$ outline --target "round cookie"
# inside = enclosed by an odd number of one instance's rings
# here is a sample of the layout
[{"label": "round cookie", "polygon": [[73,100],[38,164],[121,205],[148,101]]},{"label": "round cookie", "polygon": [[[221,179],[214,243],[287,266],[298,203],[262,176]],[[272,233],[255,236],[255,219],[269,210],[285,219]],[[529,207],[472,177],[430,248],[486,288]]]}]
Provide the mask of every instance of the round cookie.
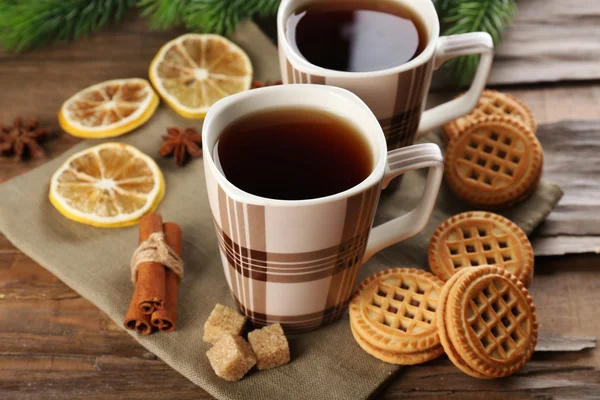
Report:
[{"label": "round cookie", "polygon": [[478,378],[497,378],[511,375],[520,369],[532,356],[537,340],[538,326],[536,314],[532,299],[522,282],[506,270],[497,267],[485,266],[478,268],[466,268],[456,273],[441,291],[440,306],[444,308],[437,314],[438,324],[444,328],[439,330],[442,345],[454,364],[465,373]]},{"label": "round cookie", "polygon": [[440,345],[428,350],[416,353],[398,353],[382,350],[365,341],[356,331],[353,325],[351,323],[351,331],[355,340],[364,351],[378,359],[385,362],[398,365],[414,365],[423,363],[435,359],[444,353],[444,348]]},{"label": "round cookie", "polygon": [[466,267],[489,265],[500,267],[512,273],[527,286],[532,283],[534,268],[534,257],[532,247],[526,235],[516,224],[501,216],[490,212],[475,211],[458,214],[448,219],[438,226],[431,239],[428,253],[429,265],[432,272],[443,281],[447,281],[458,271]]},{"label": "round cookie", "polygon": [[520,122],[506,117],[496,116],[489,116],[467,127],[462,135],[450,141],[445,156],[445,175],[448,184],[457,195],[470,204],[487,209],[504,208],[524,200],[533,193],[541,177],[543,161],[543,149],[532,131]]},{"label": "round cookie", "polygon": [[435,315],[438,298],[444,282],[426,271],[412,269],[396,268],[381,271],[365,279],[359,286],[349,306],[350,324],[356,341],[368,353],[386,362],[407,365],[425,362],[442,354]]},{"label": "round cookie", "polygon": [[445,125],[443,130],[448,140],[458,137],[464,130],[468,126],[487,116],[492,115],[506,116],[518,120],[528,127],[532,132],[536,133],[536,123],[531,111],[526,105],[516,98],[510,95],[493,90],[484,90],[476,106],[470,114],[452,121]]},{"label": "round cookie", "polygon": [[438,326],[441,344],[446,354],[453,364],[468,375],[481,379],[489,379],[489,378],[471,369],[462,359],[450,341],[448,335],[447,326],[450,322],[447,321],[446,305],[450,292],[454,286],[455,282],[459,279],[461,275],[469,271],[469,268],[464,268],[456,272],[444,286],[441,293],[438,304],[438,309],[435,317],[438,319]]},{"label": "round cookie", "polygon": [[350,317],[359,334],[369,343],[380,349],[395,352],[411,353],[427,350],[439,344],[435,315],[438,297],[443,285],[442,281],[433,275],[423,270],[398,268],[381,271],[364,280],[359,286],[349,308]]}]

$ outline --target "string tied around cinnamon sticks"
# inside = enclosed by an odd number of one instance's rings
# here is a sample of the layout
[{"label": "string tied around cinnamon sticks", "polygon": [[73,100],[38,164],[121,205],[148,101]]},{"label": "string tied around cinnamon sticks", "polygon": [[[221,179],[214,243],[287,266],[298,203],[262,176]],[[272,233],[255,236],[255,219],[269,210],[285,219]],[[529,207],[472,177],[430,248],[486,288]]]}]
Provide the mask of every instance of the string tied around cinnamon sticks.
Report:
[{"label": "string tied around cinnamon sticks", "polygon": [[159,263],[172,271],[181,279],[183,276],[183,262],[181,258],[165,241],[165,234],[162,232],[154,232],[143,242],[139,246],[134,253],[131,262],[131,280],[135,286],[137,280],[139,266],[145,263]]},{"label": "string tied around cinnamon sticks", "polygon": [[148,335],[156,328],[163,332],[169,332],[175,330],[177,317],[177,309],[179,285],[183,271],[183,263],[181,259],[182,237],[182,230],[178,224],[171,222],[162,223],[162,218],[159,214],[153,213],[142,217],[139,224],[139,246],[132,259],[132,279],[135,286],[130,305],[125,318],[124,324],[127,329],[134,330],[141,334]]}]

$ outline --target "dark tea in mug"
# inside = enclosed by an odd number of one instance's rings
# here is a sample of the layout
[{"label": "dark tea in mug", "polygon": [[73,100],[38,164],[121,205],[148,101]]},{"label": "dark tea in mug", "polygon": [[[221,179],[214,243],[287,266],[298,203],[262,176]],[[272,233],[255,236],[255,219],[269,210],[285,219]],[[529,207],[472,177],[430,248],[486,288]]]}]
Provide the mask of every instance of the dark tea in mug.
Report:
[{"label": "dark tea in mug", "polygon": [[286,34],[289,41],[307,61],[317,66],[333,70],[349,72],[366,72],[382,70],[402,65],[416,57],[421,53],[427,44],[427,39],[423,23],[408,9],[392,1],[380,0],[350,0],[345,2],[331,1],[318,1],[298,10],[287,19]]},{"label": "dark tea in mug", "polygon": [[286,200],[302,200],[323,197],[342,192],[357,185],[367,178],[373,170],[373,160],[369,145],[364,137],[350,121],[328,112],[309,108],[281,108],[250,114],[234,122],[223,131],[216,145],[214,157],[227,179],[234,185],[244,191],[261,197]]}]

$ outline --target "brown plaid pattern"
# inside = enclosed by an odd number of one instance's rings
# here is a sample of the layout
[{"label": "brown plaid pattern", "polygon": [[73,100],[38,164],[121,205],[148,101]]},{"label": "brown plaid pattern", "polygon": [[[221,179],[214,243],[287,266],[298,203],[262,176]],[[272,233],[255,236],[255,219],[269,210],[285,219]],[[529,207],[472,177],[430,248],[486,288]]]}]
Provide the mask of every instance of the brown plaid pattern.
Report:
[{"label": "brown plaid pattern", "polygon": [[[237,272],[245,277],[261,281],[287,283],[312,281],[333,275],[360,262],[365,251],[369,229],[357,236],[339,245],[312,252],[288,254],[284,253],[269,253],[245,248],[232,241],[215,222],[215,225],[220,248],[225,255],[229,263]],[[301,270],[302,275],[290,275],[296,269]]]},{"label": "brown plaid pattern", "polygon": [[252,315],[252,322],[254,326],[261,327],[277,323],[281,324],[287,333],[300,333],[319,328],[337,320],[342,316],[345,311],[350,299],[347,300],[338,307],[330,307],[322,311],[309,314],[297,315],[292,317],[288,316],[267,315],[260,313],[256,313],[249,310],[238,300],[232,291],[232,296],[237,307],[246,315]]},{"label": "brown plaid pattern", "polygon": [[[415,68],[398,74],[396,88],[391,90],[396,90],[394,105],[390,115],[376,115],[384,132],[389,150],[412,145],[417,131],[428,90],[433,67],[433,60],[429,61]],[[296,69],[292,66],[288,59],[284,57],[282,68],[285,83],[299,83],[328,84],[327,77],[307,74]],[[356,93],[360,98],[362,93]],[[360,78],[347,78],[351,80]],[[279,52],[284,52],[281,47]],[[366,79],[378,79],[376,77]]]},{"label": "brown plaid pattern", "polygon": [[380,124],[386,137],[386,141],[388,150],[391,150],[411,145],[413,144],[415,135],[421,118],[421,109],[420,106],[408,111],[397,114],[389,118],[378,119]]},{"label": "brown plaid pattern", "polygon": [[[218,197],[219,211],[214,220],[221,253],[230,289],[238,307],[258,326],[280,322],[287,332],[298,332],[313,329],[338,319],[344,313],[352,293],[364,254],[379,195],[379,185],[374,185],[360,193],[340,201],[340,206],[345,202],[345,211],[339,220],[333,220],[324,224],[324,229],[331,229],[328,225],[337,225],[335,230],[339,233],[342,224],[340,244],[310,251],[291,253],[272,251],[266,247],[270,235],[277,234],[268,231],[269,212],[266,207],[245,204],[232,199],[218,186]],[[287,302],[303,305],[299,309],[306,311],[284,315],[280,312],[270,311]],[[306,221],[319,229],[323,221]],[[295,241],[294,232],[289,232],[289,241]],[[276,221],[277,225],[286,225],[285,219]],[[288,291],[286,285],[302,289]],[[306,208],[323,207],[320,203]],[[290,213],[296,212],[294,208],[289,208]]]}]

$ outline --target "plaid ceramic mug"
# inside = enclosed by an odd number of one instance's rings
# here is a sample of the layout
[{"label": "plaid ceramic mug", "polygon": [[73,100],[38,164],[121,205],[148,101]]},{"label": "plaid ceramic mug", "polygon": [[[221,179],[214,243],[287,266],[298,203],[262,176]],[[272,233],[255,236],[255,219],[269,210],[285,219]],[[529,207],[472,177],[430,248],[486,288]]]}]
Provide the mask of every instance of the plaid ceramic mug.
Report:
[{"label": "plaid ceramic mug", "polygon": [[[417,133],[424,133],[470,112],[475,106],[484,88],[493,58],[493,41],[488,33],[478,32],[439,37],[439,18],[431,0],[370,0],[370,4],[396,3],[412,12],[414,16],[420,20],[423,26],[426,45],[419,55],[408,62],[388,69],[369,72],[346,72],[322,68],[307,61],[298,50],[296,45],[290,42],[286,29],[288,18],[293,14],[316,2],[332,4],[336,2],[346,5],[353,4],[348,0],[283,0],[279,8],[277,20],[279,55],[283,83],[304,83],[323,84],[341,87],[351,91],[360,97],[370,108],[382,126],[389,150],[412,144]],[[465,95],[426,111],[424,110],[433,72],[448,59],[466,54],[481,54],[481,60],[471,87]],[[389,40],[401,40],[398,38],[389,38]]]},{"label": "plaid ceramic mug", "polygon": [[[443,159],[439,146],[432,144],[420,144],[387,152],[385,138],[377,120],[363,101],[347,90],[321,85],[284,85],[252,90],[224,98],[211,107],[204,122],[202,136],[206,184],[226,280],[238,308],[257,325],[280,323],[289,332],[300,332],[313,329],[338,319],[344,312],[353,290],[360,266],[374,253],[421,231],[430,217],[443,175]],[[229,124],[249,114],[282,107],[312,108],[332,113],[351,122],[366,140],[373,161],[372,172],[364,181],[348,190],[325,197],[305,200],[280,200],[260,197],[244,191],[231,184],[214,158],[215,148],[220,136]],[[421,168],[429,168],[428,180],[421,200],[416,209],[372,229],[380,191],[393,178],[408,171]]]}]

